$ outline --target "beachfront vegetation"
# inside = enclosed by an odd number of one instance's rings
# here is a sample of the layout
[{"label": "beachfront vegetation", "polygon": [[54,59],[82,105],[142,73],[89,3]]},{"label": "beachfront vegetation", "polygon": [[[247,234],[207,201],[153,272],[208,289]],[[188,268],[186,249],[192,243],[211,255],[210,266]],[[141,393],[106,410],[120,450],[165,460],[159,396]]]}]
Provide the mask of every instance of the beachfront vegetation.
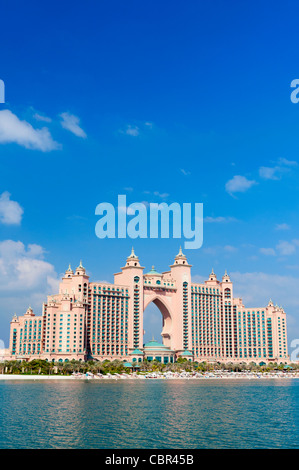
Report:
[{"label": "beachfront vegetation", "polygon": [[[75,372],[84,373],[89,372],[93,374],[102,373],[100,374],[131,373],[132,369],[125,366],[124,362],[118,360],[108,361],[106,360],[102,362],[93,360],[85,362],[73,360],[65,362],[50,362],[43,360],[38,359],[30,361],[5,361],[0,364],[0,374],[17,374],[70,375]],[[223,363],[191,362],[186,359],[179,358],[176,363],[163,364],[155,360],[150,362],[145,360],[137,365],[140,367],[132,367],[137,373],[148,372],[164,372],[168,371],[177,372],[183,371],[190,372],[205,372],[217,370],[223,370],[236,372],[249,371],[262,373],[277,370],[299,370],[299,363],[289,364],[286,369],[285,364],[272,363],[260,365],[253,362],[248,364],[242,363]],[[137,364],[133,362],[133,366]]]}]

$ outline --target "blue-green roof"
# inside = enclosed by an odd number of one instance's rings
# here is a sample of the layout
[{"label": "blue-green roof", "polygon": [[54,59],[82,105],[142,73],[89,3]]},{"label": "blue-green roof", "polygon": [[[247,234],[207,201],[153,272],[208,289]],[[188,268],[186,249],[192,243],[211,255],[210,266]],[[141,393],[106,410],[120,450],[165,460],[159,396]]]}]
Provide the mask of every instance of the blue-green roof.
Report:
[{"label": "blue-green roof", "polygon": [[153,265],[152,268],[147,274],[148,275],[157,275],[162,276],[162,274],[157,272],[154,267]]},{"label": "blue-green roof", "polygon": [[134,363],[133,366],[131,363],[127,362],[126,361],[123,365],[125,366],[123,367],[130,368],[140,368],[140,365]]},{"label": "blue-green roof", "polygon": [[141,350],[137,349],[136,349],[129,354],[131,355],[143,355],[143,352]]},{"label": "blue-green roof", "polygon": [[144,349],[165,349],[169,350],[171,348],[169,348],[161,343],[160,343],[153,339],[144,345]]},{"label": "blue-green roof", "polygon": [[189,352],[191,351],[186,350],[180,355],[183,356],[193,356],[193,353]]}]

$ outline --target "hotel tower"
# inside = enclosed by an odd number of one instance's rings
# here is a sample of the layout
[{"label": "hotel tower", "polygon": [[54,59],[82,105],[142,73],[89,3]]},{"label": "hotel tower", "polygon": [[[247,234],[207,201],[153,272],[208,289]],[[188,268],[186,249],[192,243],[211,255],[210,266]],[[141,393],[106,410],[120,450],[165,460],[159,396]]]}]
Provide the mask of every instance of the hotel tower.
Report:
[{"label": "hotel tower", "polygon": [[[165,363],[174,361],[181,356],[193,361],[242,362],[259,364],[271,362],[288,363],[286,313],[270,301],[267,306],[258,308],[245,308],[241,298],[233,298],[233,284],[226,271],[220,282],[213,271],[204,283],[193,283],[191,277],[191,267],[181,249],[167,272],[159,273],[153,268],[146,275],[133,249],[121,270],[114,275],[114,283],[91,282],[81,262],[74,272],[70,266],[61,281],[58,293],[47,297],[41,316],[36,316],[30,306],[23,316],[14,316],[11,322],[9,350],[5,360],[29,360],[38,358],[50,361],[90,360],[106,360],[139,361],[156,359]],[[143,316],[145,308],[152,302],[158,307],[163,317],[162,342],[153,341],[143,345]]]}]

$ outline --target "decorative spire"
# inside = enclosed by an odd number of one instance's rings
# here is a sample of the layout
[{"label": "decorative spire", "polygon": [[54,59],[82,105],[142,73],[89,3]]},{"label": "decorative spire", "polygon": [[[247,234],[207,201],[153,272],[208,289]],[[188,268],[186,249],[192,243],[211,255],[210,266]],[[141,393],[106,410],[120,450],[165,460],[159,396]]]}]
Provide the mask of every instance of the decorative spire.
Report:
[{"label": "decorative spire", "polygon": [[212,272],[210,274],[209,279],[212,280],[216,280],[216,273],[215,275],[214,271],[212,267]]},{"label": "decorative spire", "polygon": [[80,260],[80,264],[79,265],[76,269],[76,271],[80,271],[84,273],[85,273],[85,269],[82,264],[82,260]]},{"label": "decorative spire", "polygon": [[137,259],[138,258],[135,253],[134,250],[133,246],[132,249],[130,256],[129,257],[129,258],[133,258]]},{"label": "decorative spire", "polygon": [[33,315],[33,310],[30,305],[29,306],[26,312],[27,315]]},{"label": "decorative spire", "polygon": [[82,260],[80,260],[80,263],[78,267],[76,268],[79,269],[84,269],[84,268],[82,264]]},{"label": "decorative spire", "polygon": [[226,269],[225,268],[225,273],[223,277],[222,278],[223,281],[229,282],[230,280],[230,278],[228,274]]},{"label": "decorative spire", "polygon": [[71,272],[72,273],[73,272],[71,268],[71,264],[69,264],[69,266],[67,270],[67,272]]},{"label": "decorative spire", "polygon": [[176,258],[180,257],[178,258],[185,258],[187,257],[183,254],[181,246],[180,247],[179,252],[176,257]]}]

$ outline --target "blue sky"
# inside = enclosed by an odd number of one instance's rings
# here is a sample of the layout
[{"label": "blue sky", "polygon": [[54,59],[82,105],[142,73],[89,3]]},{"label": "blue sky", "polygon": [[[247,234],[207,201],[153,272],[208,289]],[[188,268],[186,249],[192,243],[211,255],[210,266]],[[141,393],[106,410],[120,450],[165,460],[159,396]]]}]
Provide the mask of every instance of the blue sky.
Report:
[{"label": "blue sky", "polygon": [[[74,268],[82,260],[93,280],[113,281],[113,273],[119,271],[133,245],[147,273],[153,264],[158,271],[166,271],[184,240],[99,240],[95,235],[95,206],[102,201],[117,204],[117,194],[126,194],[128,202],[202,202],[204,206],[204,242],[201,249],[186,251],[195,281],[206,279],[213,268],[220,279],[226,268],[234,282],[236,296],[241,296],[247,306],[263,306],[271,298],[288,312],[288,341],[299,337],[299,256],[298,209],[299,141],[299,106],[290,101],[291,81],[299,77],[298,24],[299,6],[297,2],[218,1],[108,2],[24,2],[12,1],[2,6],[0,79],[5,81],[6,103],[0,105],[0,159],[1,165],[0,208],[0,336],[7,346],[10,319],[13,313],[22,314],[30,303],[39,314],[42,300],[55,289],[60,275],[70,262]],[[147,333],[157,336],[156,317],[153,308],[147,318]]]}]

